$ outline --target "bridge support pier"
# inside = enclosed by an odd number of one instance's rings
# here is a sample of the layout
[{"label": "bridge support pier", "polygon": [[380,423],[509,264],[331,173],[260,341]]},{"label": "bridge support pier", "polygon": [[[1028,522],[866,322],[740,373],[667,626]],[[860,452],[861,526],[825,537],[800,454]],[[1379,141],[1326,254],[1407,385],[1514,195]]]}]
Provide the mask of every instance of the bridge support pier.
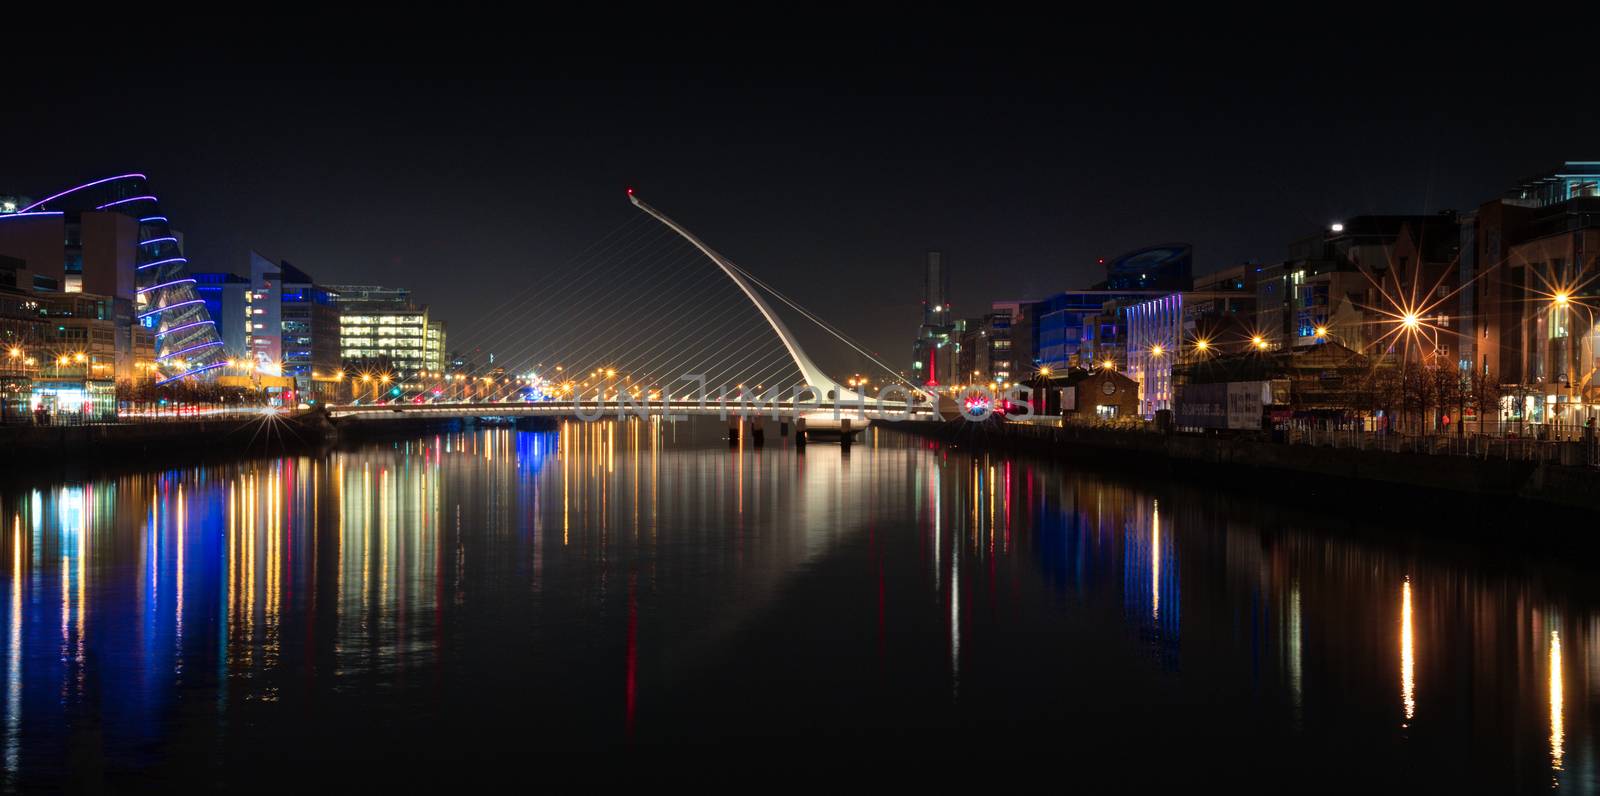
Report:
[{"label": "bridge support pier", "polygon": [[762,416],[758,415],[753,417],[751,421],[752,441],[753,447],[758,448],[764,447],[764,425]]},{"label": "bridge support pier", "polygon": [[780,437],[787,437],[789,434],[789,423],[786,421],[780,421],[779,425]]},{"label": "bridge support pier", "polygon": [[735,416],[729,418],[728,435],[728,440],[730,447],[736,447],[740,444],[741,422],[739,418]]},{"label": "bridge support pier", "polygon": [[851,448],[853,433],[851,418],[841,418],[841,429],[840,444],[843,451],[848,452]]},{"label": "bridge support pier", "polygon": [[806,426],[804,417],[795,418],[795,444],[798,451],[803,451],[807,442]]}]

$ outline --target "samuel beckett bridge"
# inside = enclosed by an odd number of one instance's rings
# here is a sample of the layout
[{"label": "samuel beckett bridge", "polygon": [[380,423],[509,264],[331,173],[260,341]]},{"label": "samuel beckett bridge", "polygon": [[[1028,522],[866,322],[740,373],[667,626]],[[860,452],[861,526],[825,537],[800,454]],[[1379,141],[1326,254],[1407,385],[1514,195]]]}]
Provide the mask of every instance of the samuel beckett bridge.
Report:
[{"label": "samuel beckett bridge", "polygon": [[[488,375],[438,374],[416,379],[358,374],[351,382],[352,400],[325,407],[332,418],[365,421],[442,418],[550,418],[657,417],[672,419],[698,416],[791,422],[808,432],[851,435],[873,420],[935,417],[938,397],[901,379],[895,370],[816,315],[717,252],[678,223],[641,200],[630,187],[629,200],[641,212],[562,266],[560,282],[537,281],[508,296],[478,320],[474,345],[491,356]],[[815,363],[765,297],[774,299],[882,372],[877,381],[863,376],[838,381]]]}]

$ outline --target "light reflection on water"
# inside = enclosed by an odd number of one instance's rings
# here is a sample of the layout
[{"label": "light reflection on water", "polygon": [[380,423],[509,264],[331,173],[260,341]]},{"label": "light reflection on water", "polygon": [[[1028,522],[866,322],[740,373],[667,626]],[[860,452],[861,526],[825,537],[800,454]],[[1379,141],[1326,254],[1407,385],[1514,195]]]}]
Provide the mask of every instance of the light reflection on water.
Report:
[{"label": "light reflection on water", "polygon": [[484,430],[300,457],[120,476],[0,494],[7,615],[3,759],[7,784],[99,783],[143,770],[248,783],[265,744],[279,757],[520,755],[517,746],[472,730],[507,721],[571,747],[781,737],[817,740],[860,729],[975,739],[1009,738],[1128,753],[1121,739],[1166,738],[1193,756],[1251,755],[1270,770],[1329,760],[1361,775],[1388,772],[1585,791],[1595,782],[1590,700],[1600,689],[1600,615],[1558,582],[1362,541],[1296,513],[1176,486],[1139,487],[1049,464],[967,455],[877,430],[850,452],[819,444],[800,454],[775,434],[766,449],[729,448],[704,428],[631,421],[567,425],[558,434]]}]

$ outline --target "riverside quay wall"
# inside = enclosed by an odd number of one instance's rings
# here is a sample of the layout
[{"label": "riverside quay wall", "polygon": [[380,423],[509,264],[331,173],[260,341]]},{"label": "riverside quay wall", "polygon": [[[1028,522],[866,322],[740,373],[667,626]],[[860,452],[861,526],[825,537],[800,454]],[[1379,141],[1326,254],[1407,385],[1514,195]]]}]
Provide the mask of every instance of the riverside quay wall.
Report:
[{"label": "riverside quay wall", "polygon": [[1096,461],[1115,466],[1207,479],[1225,478],[1249,485],[1253,478],[1288,476],[1333,479],[1368,485],[1464,494],[1492,499],[1513,500],[1600,512],[1600,467],[1477,456],[1396,452],[1273,442],[1249,438],[1160,433],[1079,426],[1058,427],[1018,423],[970,423],[958,420],[949,422],[915,421],[885,422],[882,426],[938,439],[961,446]]},{"label": "riverside quay wall", "polygon": [[[0,475],[14,477],[20,474],[59,476],[62,472],[180,466],[199,461],[235,457],[317,454],[339,443],[358,443],[408,438],[424,434],[473,428],[485,422],[467,418],[439,418],[388,420],[332,419],[320,410],[291,415],[240,415],[221,417],[81,425],[0,425]],[[554,430],[558,422],[547,418],[523,418],[505,423],[521,430]]]},{"label": "riverside quay wall", "polygon": [[135,466],[147,463],[165,466],[214,455],[281,454],[314,451],[335,440],[338,434],[323,413],[312,413],[290,417],[237,417],[82,425],[24,425],[0,426],[0,471],[13,474],[45,468],[74,467]]}]

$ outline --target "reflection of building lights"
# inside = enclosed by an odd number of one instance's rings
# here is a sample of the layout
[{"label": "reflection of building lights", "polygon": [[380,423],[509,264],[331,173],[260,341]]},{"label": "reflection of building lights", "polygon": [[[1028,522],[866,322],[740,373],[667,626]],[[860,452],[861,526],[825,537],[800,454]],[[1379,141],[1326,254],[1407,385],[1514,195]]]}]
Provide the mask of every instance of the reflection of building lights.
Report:
[{"label": "reflection of building lights", "polygon": [[1402,701],[1405,718],[1408,723],[1415,717],[1414,644],[1412,616],[1412,593],[1409,578],[1403,583],[1402,602],[1401,652],[1402,672]]},{"label": "reflection of building lights", "polygon": [[1550,739],[1553,770],[1559,771],[1563,769],[1564,751],[1564,690],[1562,676],[1562,651],[1559,630],[1551,630],[1549,659],[1549,693],[1551,734]]}]

